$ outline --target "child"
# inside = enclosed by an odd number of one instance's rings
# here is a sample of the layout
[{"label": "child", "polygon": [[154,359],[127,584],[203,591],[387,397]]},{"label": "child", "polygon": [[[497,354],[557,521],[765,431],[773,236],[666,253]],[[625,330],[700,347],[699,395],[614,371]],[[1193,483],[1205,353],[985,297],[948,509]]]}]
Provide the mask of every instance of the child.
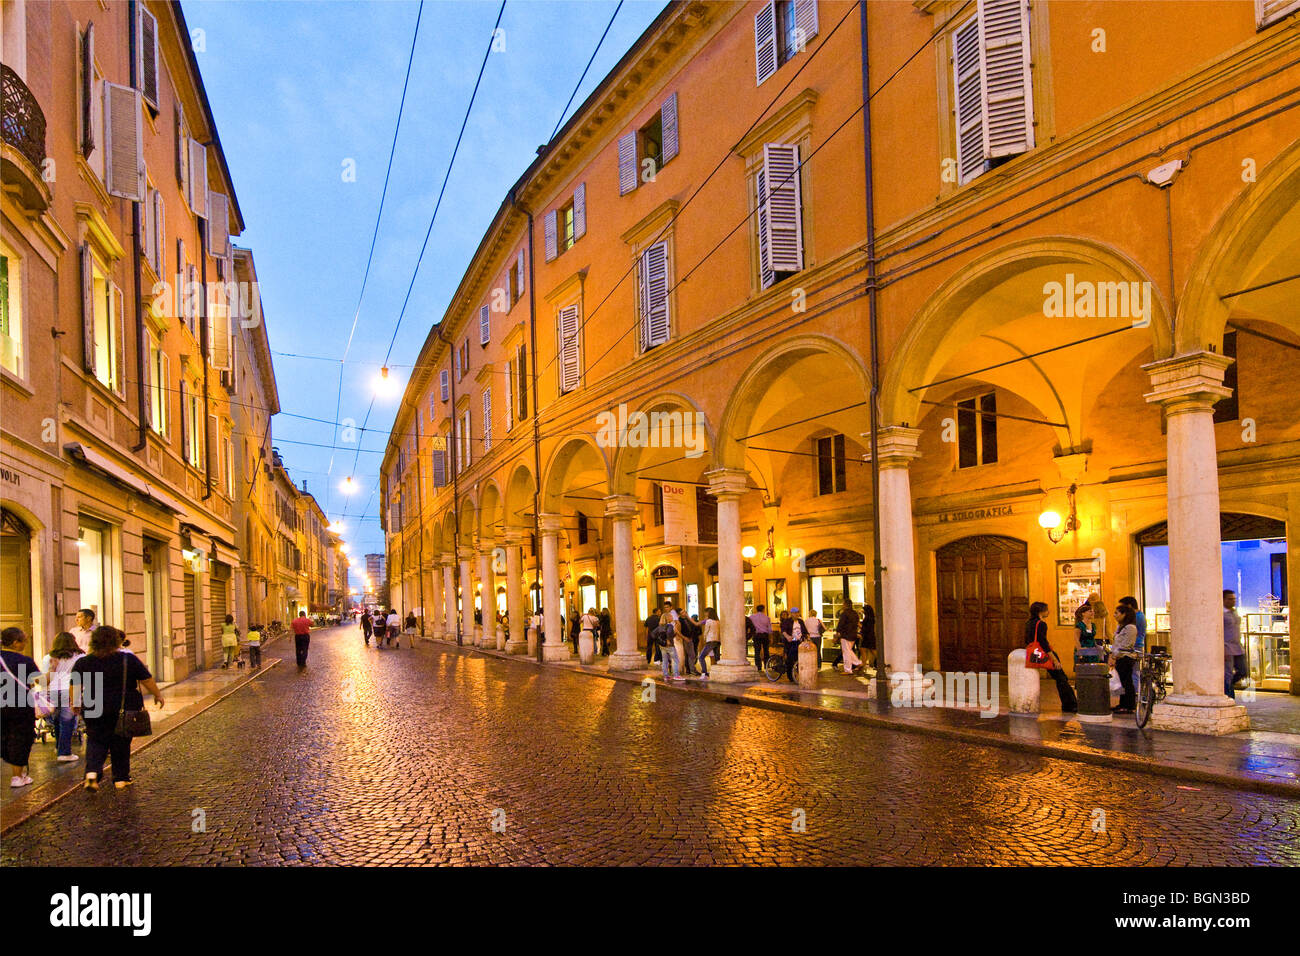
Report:
[{"label": "child", "polygon": [[249,653],[250,670],[260,669],[261,661],[260,647],[261,643],[261,629],[259,624],[250,624],[250,628],[246,637],[246,641]]},{"label": "child", "polygon": [[227,614],[222,629],[222,644],[225,655],[225,660],[222,666],[226,669],[239,658],[239,631],[235,624],[233,615]]}]

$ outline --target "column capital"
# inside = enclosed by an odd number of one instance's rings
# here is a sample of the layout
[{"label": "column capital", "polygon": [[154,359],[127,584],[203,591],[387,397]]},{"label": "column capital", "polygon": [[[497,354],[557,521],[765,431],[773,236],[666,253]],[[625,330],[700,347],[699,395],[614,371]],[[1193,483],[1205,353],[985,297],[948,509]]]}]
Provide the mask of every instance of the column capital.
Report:
[{"label": "column capital", "polygon": [[527,532],[521,529],[513,528],[507,528],[502,535],[502,539],[507,547],[520,546],[526,540]]},{"label": "column capital", "polygon": [[440,553],[438,560],[441,566],[445,568],[449,568],[455,564],[455,556],[451,551]]},{"label": "column capital", "polygon": [[627,520],[633,519],[638,515],[636,495],[611,495],[604,498],[605,506],[605,515],[616,520],[622,519]]},{"label": "column capital", "polygon": [[1152,391],[1143,396],[1148,403],[1163,405],[1170,415],[1188,411],[1209,411],[1215,402],[1232,394],[1231,390],[1223,385],[1226,368],[1235,360],[1218,353],[1203,351],[1173,357],[1142,365],[1152,381]]},{"label": "column capital", "polygon": [[740,469],[730,469],[724,468],[706,472],[704,476],[709,480],[709,493],[716,498],[733,497],[738,497],[749,490],[749,477],[747,471]]},{"label": "column capital", "polygon": [[[877,445],[881,468],[901,467],[906,468],[912,460],[921,457],[918,448],[921,430],[901,425],[892,425],[879,428],[877,435]],[[871,436],[869,431],[861,434],[869,448]],[[865,459],[870,460],[869,452]]]},{"label": "column capital", "polygon": [[462,546],[457,550],[457,556],[461,562],[467,562],[472,561],[475,556],[475,551],[472,547]]},{"label": "column capital", "polygon": [[551,513],[538,514],[538,524],[540,532],[544,535],[553,535],[557,534],[564,529],[563,516],[559,514]]}]

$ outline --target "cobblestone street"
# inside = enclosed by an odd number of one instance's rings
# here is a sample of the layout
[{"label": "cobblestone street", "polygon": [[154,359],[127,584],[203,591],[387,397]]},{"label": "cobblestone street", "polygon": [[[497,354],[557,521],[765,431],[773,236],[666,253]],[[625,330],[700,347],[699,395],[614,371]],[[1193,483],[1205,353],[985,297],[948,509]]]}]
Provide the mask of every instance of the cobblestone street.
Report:
[{"label": "cobblestone street", "polygon": [[1077,864],[1300,864],[1300,804],[1280,797],[1239,792],[1211,785],[1180,786],[1176,780],[722,703],[659,690],[653,703],[634,685],[429,645],[381,651],[365,647],[355,628],[335,628],[314,635],[308,669],[299,673],[287,641],[272,650],[286,661],[135,756],[133,789],[75,793],[5,835],[4,865],[224,864]]}]

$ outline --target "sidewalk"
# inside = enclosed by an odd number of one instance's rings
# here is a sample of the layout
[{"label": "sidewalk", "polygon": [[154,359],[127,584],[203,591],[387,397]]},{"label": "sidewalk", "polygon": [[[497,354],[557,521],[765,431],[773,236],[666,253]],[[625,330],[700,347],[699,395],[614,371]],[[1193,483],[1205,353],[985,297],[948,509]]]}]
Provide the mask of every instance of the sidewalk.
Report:
[{"label": "sidewalk", "polygon": [[[80,744],[74,743],[73,752],[82,758],[75,762],[61,763],[56,760],[56,747],[52,738],[35,743],[30,757],[29,774],[34,781],[31,785],[15,789],[10,786],[11,769],[5,764],[0,782],[0,835],[80,787],[85,771],[85,737]],[[211,668],[191,675],[184,680],[159,686],[167,706],[159,710],[146,692],[145,703],[151,719],[153,735],[134,740],[132,747],[133,754],[200,713],[279,663],[277,659],[266,655],[264,646],[261,670]]]},{"label": "sidewalk", "polygon": [[[533,658],[465,646],[459,650],[569,670],[604,678],[640,684],[649,677],[660,691],[702,695],[727,702],[911,732],[1105,766],[1118,766],[1191,781],[1215,783],[1236,788],[1300,798],[1300,696],[1260,692],[1254,702],[1246,703],[1253,730],[1220,737],[1138,729],[1132,716],[1112,718],[1111,723],[1084,723],[1062,712],[1050,682],[1044,685],[1039,717],[1011,716],[1003,679],[997,716],[981,717],[977,709],[890,706],[876,703],[872,678],[839,674],[824,666],[819,673],[819,689],[805,692],[789,682],[772,683],[761,677],[752,684],[731,685],[691,678],[683,683],[665,683],[659,665],[633,671],[609,672],[603,657],[592,665],[582,665],[576,660],[542,664]],[[456,648],[455,642],[429,642]]]}]

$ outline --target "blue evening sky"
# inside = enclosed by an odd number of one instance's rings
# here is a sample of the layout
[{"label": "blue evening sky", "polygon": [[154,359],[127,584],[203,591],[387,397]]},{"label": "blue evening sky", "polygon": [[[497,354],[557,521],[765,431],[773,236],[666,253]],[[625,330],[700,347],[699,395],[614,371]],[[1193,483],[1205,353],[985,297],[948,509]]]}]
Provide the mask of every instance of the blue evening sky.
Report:
[{"label": "blue evening sky", "polygon": [[[343,380],[337,420],[339,370],[356,307],[379,202],[418,5],[407,0],[314,3],[307,0],[184,0],[189,29],[203,31],[198,59],[246,224],[236,243],[254,252],[283,413],[333,421],[364,419],[485,49],[500,3],[426,0],[378,242]],[[478,242],[503,198],[549,136],[614,9],[617,0],[508,0],[502,22],[504,50],[491,55],[390,361],[391,373],[402,383],[432,324],[442,315]],[[281,414],[273,422],[274,436],[294,480],[314,494],[332,521],[342,517],[354,569],[365,553],[384,551],[379,521],[378,468],[399,399],[376,400],[360,443],[346,443],[332,425]],[[569,112],[594,88],[664,6],[663,0],[626,0]],[[344,496],[339,484],[354,473],[357,493]],[[343,181],[347,160],[355,161],[355,182]]]}]

